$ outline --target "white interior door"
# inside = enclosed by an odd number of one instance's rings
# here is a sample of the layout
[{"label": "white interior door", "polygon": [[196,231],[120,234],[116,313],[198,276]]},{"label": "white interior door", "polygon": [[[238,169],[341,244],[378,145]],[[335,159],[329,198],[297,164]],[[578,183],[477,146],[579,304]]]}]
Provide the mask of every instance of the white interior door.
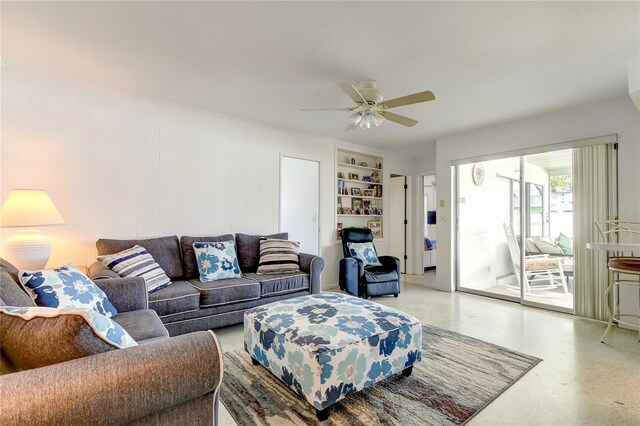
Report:
[{"label": "white interior door", "polygon": [[400,259],[401,273],[405,273],[405,262],[404,258],[405,254],[405,191],[404,187],[405,183],[405,176],[399,176],[390,178],[389,198],[390,204],[388,209],[389,215],[389,232],[387,233],[389,242],[389,254]]},{"label": "white interior door", "polygon": [[300,242],[300,251],[306,253],[319,255],[319,162],[281,156],[280,187],[280,231],[289,233],[289,239]]}]

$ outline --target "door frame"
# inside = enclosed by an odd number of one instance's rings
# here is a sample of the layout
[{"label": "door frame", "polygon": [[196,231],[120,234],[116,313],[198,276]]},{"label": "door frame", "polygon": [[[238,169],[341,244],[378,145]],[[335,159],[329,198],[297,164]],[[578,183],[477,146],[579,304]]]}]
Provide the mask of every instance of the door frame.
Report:
[{"label": "door frame", "polygon": [[279,157],[278,180],[279,185],[278,188],[278,231],[283,233],[282,226],[282,205],[281,207],[282,199],[282,172],[283,158],[313,162],[318,163],[318,201],[317,224],[317,252],[320,257],[322,254],[322,196],[322,161],[319,160],[302,157],[280,153]]},{"label": "door frame", "polygon": [[[521,235],[525,235],[526,219],[526,209],[522,207],[525,201],[524,157],[528,155],[567,149],[606,144],[618,144],[618,134],[611,134],[596,137],[545,145],[462,159],[450,162],[450,167],[453,174],[452,202],[453,214],[455,221],[452,253],[455,264],[454,273],[455,290],[494,298],[519,303],[524,306],[536,307],[559,312],[573,314],[575,309],[571,309],[525,300],[524,293],[524,286],[520,286],[520,297],[496,294],[460,287],[460,263],[459,259],[460,243],[459,220],[459,173],[458,166],[471,163],[515,157],[519,157],[520,165],[519,178],[520,182],[520,229]],[[524,264],[525,249],[520,248],[521,260],[521,265]],[[521,267],[521,283],[525,277],[526,270]],[[613,190],[617,196],[618,184],[616,180]],[[616,176],[618,172],[618,167],[616,162]]]}]

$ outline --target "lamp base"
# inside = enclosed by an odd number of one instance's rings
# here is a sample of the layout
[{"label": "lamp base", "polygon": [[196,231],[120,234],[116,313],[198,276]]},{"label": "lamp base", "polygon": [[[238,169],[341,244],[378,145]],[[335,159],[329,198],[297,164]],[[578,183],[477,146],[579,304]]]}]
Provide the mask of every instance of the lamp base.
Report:
[{"label": "lamp base", "polygon": [[21,229],[7,240],[5,248],[5,258],[19,270],[37,270],[44,269],[50,256],[51,250],[50,240],[36,230],[26,229]]}]

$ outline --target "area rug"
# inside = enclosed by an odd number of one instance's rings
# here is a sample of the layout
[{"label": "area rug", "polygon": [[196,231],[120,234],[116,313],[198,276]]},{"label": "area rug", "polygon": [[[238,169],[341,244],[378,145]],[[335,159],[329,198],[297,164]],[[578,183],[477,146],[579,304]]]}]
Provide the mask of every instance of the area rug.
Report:
[{"label": "area rug", "polygon": [[[347,426],[360,425],[461,425],[468,421],[542,360],[480,340],[432,326],[423,325],[423,360],[415,365],[411,377],[397,375],[382,381],[335,404],[328,420],[323,425]],[[259,425],[272,426],[295,425],[318,425],[314,409],[262,366],[253,366],[249,355],[244,351],[225,352],[221,398],[226,408],[239,426]]]}]

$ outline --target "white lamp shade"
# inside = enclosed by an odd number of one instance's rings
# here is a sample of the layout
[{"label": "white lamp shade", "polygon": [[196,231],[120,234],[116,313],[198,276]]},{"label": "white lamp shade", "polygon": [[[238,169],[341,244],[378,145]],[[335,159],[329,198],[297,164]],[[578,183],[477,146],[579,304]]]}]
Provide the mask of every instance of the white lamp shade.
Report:
[{"label": "white lamp shade", "polygon": [[5,227],[37,227],[59,225],[65,224],[65,221],[47,193],[41,190],[27,189],[17,189],[11,191],[3,205],[0,217],[0,226]]}]

